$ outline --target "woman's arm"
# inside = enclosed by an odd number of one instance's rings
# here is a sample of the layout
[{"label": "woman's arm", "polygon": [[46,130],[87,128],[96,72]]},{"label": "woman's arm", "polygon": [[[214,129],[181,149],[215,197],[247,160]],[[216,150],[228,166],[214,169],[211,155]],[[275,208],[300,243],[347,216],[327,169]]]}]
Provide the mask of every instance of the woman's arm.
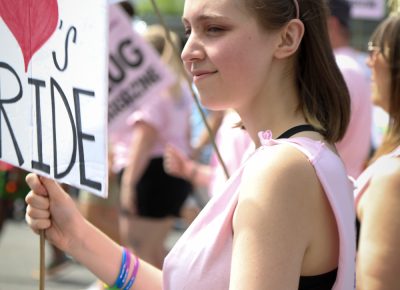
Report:
[{"label": "woman's arm", "polygon": [[361,226],[360,238],[357,256],[357,289],[368,290],[389,290],[400,289],[399,268],[400,270],[400,164],[400,160],[396,159],[386,164],[382,171],[378,172],[371,180],[366,192],[365,192],[360,204],[361,208],[360,214]]},{"label": "woman's arm", "polygon": [[300,275],[314,275],[327,272],[337,267],[338,253],[333,250],[338,243],[336,223],[330,211],[326,197],[320,185],[314,169],[304,155],[289,145],[281,145],[264,153],[247,165],[243,175],[238,204],[233,218],[234,238],[230,289],[272,289],[293,290],[298,289]]},{"label": "woman's arm", "polygon": [[[104,234],[83,218],[72,199],[56,182],[46,178],[40,178],[35,174],[27,174],[26,180],[32,191],[26,196],[27,208],[26,219],[31,228],[36,232],[40,230],[45,230],[45,235],[48,240],[56,246],[72,256],[72,257],[85,266],[103,281],[109,285],[113,285],[118,275],[121,264],[122,256],[122,248]],[[144,261],[140,261],[140,266],[134,288],[138,290],[143,289],[162,289],[162,283],[161,272]]]}]

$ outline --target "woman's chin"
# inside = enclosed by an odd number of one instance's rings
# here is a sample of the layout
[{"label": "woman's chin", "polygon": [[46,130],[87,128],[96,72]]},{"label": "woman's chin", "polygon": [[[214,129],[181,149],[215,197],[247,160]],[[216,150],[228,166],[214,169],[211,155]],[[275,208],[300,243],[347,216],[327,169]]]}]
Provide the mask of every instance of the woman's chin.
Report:
[{"label": "woman's chin", "polygon": [[227,106],[225,106],[219,102],[215,102],[217,101],[216,99],[212,97],[208,98],[206,97],[202,97],[200,94],[200,103],[201,103],[203,107],[207,108],[209,110],[215,111],[219,111],[226,110],[227,108]]}]

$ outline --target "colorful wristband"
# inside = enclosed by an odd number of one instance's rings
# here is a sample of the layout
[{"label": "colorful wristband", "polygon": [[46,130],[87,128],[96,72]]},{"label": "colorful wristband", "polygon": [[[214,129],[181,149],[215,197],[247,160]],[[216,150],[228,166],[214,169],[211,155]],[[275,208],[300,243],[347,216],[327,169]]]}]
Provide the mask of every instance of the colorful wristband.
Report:
[{"label": "colorful wristband", "polygon": [[125,247],[124,249],[126,253],[126,271],[125,271],[123,276],[122,279],[121,287],[119,288],[122,288],[125,284],[127,280],[129,273],[131,261],[131,255],[130,251],[128,251]]},{"label": "colorful wristband", "polygon": [[[139,267],[139,260],[137,256],[135,256],[135,262],[134,267],[131,278],[129,279],[128,283],[124,289],[125,290],[130,290],[130,289],[133,285],[135,281]],[[131,253],[127,254],[130,255],[130,254]]]},{"label": "colorful wristband", "polygon": [[124,283],[124,277],[126,280],[126,277],[125,277],[129,271],[129,269],[126,262],[127,260],[127,256],[129,255],[127,249],[125,248],[123,248],[122,256],[122,260],[120,269],[119,274],[116,281],[113,286],[113,288],[115,288],[119,289],[123,287]]}]

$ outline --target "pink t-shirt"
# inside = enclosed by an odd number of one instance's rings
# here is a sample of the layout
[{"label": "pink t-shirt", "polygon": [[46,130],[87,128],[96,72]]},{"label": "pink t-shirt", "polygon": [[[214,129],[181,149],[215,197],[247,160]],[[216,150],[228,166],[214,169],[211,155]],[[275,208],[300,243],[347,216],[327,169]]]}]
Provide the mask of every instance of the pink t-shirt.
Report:
[{"label": "pink t-shirt", "polygon": [[[226,184],[224,190],[212,198],[196,219],[178,241],[165,259],[163,270],[163,290],[195,290],[216,289],[220,290],[229,289],[233,236],[232,220],[238,201],[238,190],[246,161],[231,177]],[[336,282],[332,290],[347,290],[354,289],[355,283],[355,252],[356,248],[355,235],[355,214],[353,200],[352,186],[346,174],[342,161],[322,143],[306,138],[276,139],[262,139],[262,146],[253,153],[249,158],[266,158],[263,152],[271,147],[281,144],[290,144],[305,154],[314,167],[327,196],[335,215],[339,231],[340,245],[339,262]]]},{"label": "pink t-shirt", "polygon": [[166,144],[170,143],[188,155],[190,154],[190,114],[192,110],[192,99],[190,90],[187,86],[183,86],[181,98],[174,98],[166,94],[162,95],[149,102],[145,103],[137,110],[132,113],[128,118],[126,122],[126,129],[124,134],[114,134],[110,131],[110,138],[113,150],[113,171],[117,172],[124,168],[128,158],[129,150],[129,146],[133,136],[133,128],[136,122],[140,121],[145,122],[157,130],[158,136],[156,143],[152,149],[151,153],[151,157],[159,157],[163,155]]},{"label": "pink t-shirt", "polygon": [[349,47],[343,47],[334,50],[336,61],[348,87],[351,101],[351,116],[348,128],[342,140],[336,144],[338,151],[344,162],[349,175],[356,179],[363,170],[366,162],[368,158],[372,143],[371,138],[372,114],[372,102],[370,98],[370,85],[361,66],[356,59],[356,51]]}]

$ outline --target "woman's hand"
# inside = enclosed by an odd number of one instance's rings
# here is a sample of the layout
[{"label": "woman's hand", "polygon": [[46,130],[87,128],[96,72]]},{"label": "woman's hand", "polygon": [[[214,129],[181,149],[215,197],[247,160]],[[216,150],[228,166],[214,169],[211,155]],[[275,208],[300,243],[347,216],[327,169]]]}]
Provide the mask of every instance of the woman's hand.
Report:
[{"label": "woman's hand", "polygon": [[193,167],[193,162],[178,149],[171,145],[167,145],[165,150],[164,157],[164,170],[169,174],[173,176],[185,179],[190,180],[191,171]]},{"label": "woman's hand", "polygon": [[45,230],[45,236],[47,240],[62,250],[68,252],[80,242],[80,233],[85,224],[85,220],[80,213],[71,197],[63,190],[59,184],[52,180],[44,177],[40,177],[35,174],[31,173],[26,176],[26,181],[31,190],[25,199],[28,205],[26,212],[26,220],[33,231],[37,233],[41,230]]}]

